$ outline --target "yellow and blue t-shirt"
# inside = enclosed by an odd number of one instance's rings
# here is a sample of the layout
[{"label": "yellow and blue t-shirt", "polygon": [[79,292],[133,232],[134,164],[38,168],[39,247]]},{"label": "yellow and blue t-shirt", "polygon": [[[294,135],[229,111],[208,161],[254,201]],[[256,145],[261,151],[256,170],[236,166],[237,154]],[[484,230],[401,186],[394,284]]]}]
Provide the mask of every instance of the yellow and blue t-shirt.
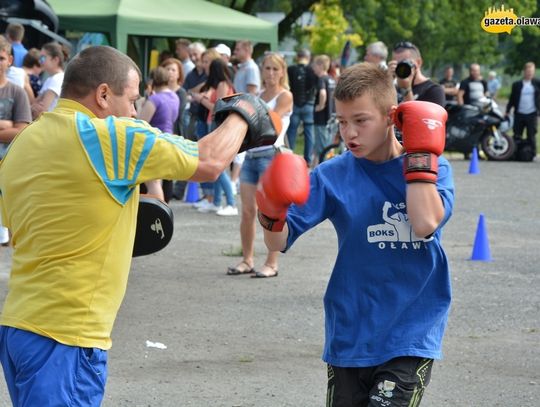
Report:
[{"label": "yellow and blue t-shirt", "polygon": [[111,330],[126,289],[136,226],[136,217],[138,206],[139,184],[152,179],[189,179],[198,167],[198,144],[177,136],[163,133],[140,120],[112,117],[98,119],[82,104],[62,98],[54,111],[46,113],[20,133],[12,143],[6,156],[0,164],[0,181],[2,221],[11,230],[14,249],[9,289],[0,320],[0,324],[34,332],[68,345],[109,349],[111,345]]}]

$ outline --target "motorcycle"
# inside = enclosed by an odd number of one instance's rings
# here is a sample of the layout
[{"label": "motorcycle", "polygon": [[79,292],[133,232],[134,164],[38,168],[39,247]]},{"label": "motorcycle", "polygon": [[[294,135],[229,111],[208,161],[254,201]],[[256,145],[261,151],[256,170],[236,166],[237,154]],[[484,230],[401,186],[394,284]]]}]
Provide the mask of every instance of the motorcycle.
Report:
[{"label": "motorcycle", "polygon": [[[463,153],[467,160],[474,147],[480,147],[489,160],[502,161],[513,159],[516,148],[514,138],[506,134],[512,127],[512,118],[504,115],[494,100],[490,98],[481,98],[477,105],[459,105],[454,102],[449,102],[445,107],[448,113],[448,119],[446,125],[446,136],[445,151],[455,151]],[[337,121],[334,117],[335,131],[330,134],[336,134],[333,143],[326,147],[320,155],[318,162],[322,162],[333,156],[340,154],[346,149],[337,129]],[[395,127],[396,136],[401,142],[401,132]]]},{"label": "motorcycle", "polygon": [[448,116],[446,127],[446,151],[457,151],[463,153],[467,159],[474,148],[479,146],[489,160],[500,161],[508,160],[513,157],[516,146],[513,138],[506,133],[512,128],[511,119],[503,114],[494,100],[490,98],[481,98],[476,105],[459,105],[452,103],[446,105]]}]

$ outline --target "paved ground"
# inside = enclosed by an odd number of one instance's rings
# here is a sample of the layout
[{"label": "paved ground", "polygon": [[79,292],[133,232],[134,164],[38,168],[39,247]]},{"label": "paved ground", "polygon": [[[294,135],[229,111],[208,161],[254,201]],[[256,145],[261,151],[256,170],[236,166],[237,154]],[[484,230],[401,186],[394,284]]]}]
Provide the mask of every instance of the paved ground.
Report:
[{"label": "paved ground", "polygon": [[[322,298],[336,251],[336,239],[331,225],[327,222],[299,240],[294,248],[280,260],[280,277],[266,280],[224,276],[226,267],[239,260],[222,254],[238,246],[238,218],[224,218],[199,213],[176,201],[174,207],[176,228],[172,243],[160,254],[134,260],[127,294],[113,333],[109,378],[104,407],[175,407],[180,406],[215,407],[311,407],[324,405],[326,379],[324,366],[320,359],[323,337]],[[445,359],[435,365],[432,380],[422,405],[426,407],[511,407],[538,406],[540,397],[540,255],[538,231],[540,227],[540,159],[533,163],[480,163],[480,175],[468,175],[468,162],[457,155],[453,160],[457,191],[455,214],[445,231],[444,242],[451,263],[454,298],[452,312],[444,345]],[[479,213],[485,214],[493,262],[469,262]],[[9,267],[9,250],[0,251],[0,300],[4,298]],[[4,384],[0,384],[0,406],[9,405]],[[168,349],[147,347],[146,341],[164,343]],[[265,247],[259,237],[257,251],[262,256]]]}]

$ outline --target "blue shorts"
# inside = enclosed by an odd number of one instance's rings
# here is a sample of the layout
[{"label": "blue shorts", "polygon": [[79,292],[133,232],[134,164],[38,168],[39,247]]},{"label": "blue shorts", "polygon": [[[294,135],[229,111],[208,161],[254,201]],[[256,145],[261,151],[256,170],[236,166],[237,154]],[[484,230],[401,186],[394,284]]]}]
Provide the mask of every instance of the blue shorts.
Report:
[{"label": "blue shorts", "polygon": [[271,162],[275,154],[275,149],[271,149],[255,152],[248,151],[241,168],[240,177],[240,182],[247,184],[257,185],[259,179]]},{"label": "blue shorts", "polygon": [[6,326],[0,326],[0,360],[2,364],[7,385],[13,405],[19,407],[51,406],[88,407],[99,407],[103,398],[107,375],[107,351],[95,348],[86,348],[63,345],[52,339],[26,331]]}]

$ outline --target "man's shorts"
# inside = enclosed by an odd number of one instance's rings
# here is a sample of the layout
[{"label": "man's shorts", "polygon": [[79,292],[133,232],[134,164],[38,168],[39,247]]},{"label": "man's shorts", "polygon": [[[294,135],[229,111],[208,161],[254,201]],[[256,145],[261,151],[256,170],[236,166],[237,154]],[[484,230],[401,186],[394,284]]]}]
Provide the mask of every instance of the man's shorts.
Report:
[{"label": "man's shorts", "polygon": [[417,357],[397,357],[377,366],[361,368],[345,368],[328,365],[328,376],[327,407],[355,407],[359,406],[372,407],[418,407],[425,389],[430,381],[433,359],[429,359]]},{"label": "man's shorts", "polygon": [[19,407],[75,406],[86,407],[99,407],[103,398],[107,375],[107,351],[95,348],[86,348],[63,345],[51,339],[27,331],[5,326],[0,326],[0,360],[2,364],[7,385],[13,405]]}]

